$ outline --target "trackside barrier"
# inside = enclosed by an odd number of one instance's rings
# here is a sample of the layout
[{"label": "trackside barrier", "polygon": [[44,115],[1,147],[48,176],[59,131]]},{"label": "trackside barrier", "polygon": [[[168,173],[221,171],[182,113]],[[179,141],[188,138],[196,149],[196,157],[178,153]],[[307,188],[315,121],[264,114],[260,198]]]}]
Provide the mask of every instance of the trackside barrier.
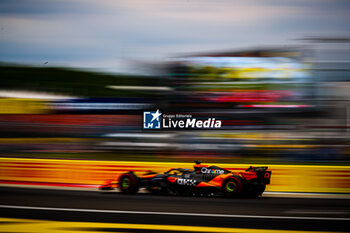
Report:
[{"label": "trackside barrier", "polygon": [[[35,183],[51,185],[58,185],[62,184],[73,185],[98,185],[107,179],[116,179],[119,174],[129,171],[133,171],[137,174],[141,174],[147,171],[151,170],[159,172],[164,172],[171,168],[183,167],[184,168],[193,168],[193,163],[144,162],[122,161],[103,161],[69,160],[47,159],[4,158],[0,158],[0,183]],[[265,191],[292,192],[313,192],[336,193],[350,193],[350,166],[326,166],[292,165],[271,165],[264,164],[255,166],[269,166],[269,170],[272,170],[271,183]],[[217,166],[229,169],[235,171],[241,171],[249,167],[249,164],[214,164]]]}]

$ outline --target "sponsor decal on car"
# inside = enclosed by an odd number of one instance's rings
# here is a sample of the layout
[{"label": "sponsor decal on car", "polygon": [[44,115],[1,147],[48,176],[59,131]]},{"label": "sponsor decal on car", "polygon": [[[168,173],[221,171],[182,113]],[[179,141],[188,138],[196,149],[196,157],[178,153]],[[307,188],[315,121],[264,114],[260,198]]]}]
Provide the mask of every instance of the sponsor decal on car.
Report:
[{"label": "sponsor decal on car", "polygon": [[192,179],[186,179],[180,178],[178,179],[177,180],[177,184],[181,185],[190,186],[196,186],[197,181]]},{"label": "sponsor decal on car", "polygon": [[218,169],[209,169],[205,167],[202,167],[201,169],[201,173],[208,174],[224,174],[224,170]]}]

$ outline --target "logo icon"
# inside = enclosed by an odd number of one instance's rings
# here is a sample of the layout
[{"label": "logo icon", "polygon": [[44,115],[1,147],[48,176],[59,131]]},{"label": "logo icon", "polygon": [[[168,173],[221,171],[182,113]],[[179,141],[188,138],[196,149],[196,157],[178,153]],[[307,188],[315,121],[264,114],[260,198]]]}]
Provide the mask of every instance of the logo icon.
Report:
[{"label": "logo icon", "polygon": [[143,128],[146,129],[160,129],[161,127],[161,117],[162,113],[159,112],[159,108],[156,112],[143,112]]}]

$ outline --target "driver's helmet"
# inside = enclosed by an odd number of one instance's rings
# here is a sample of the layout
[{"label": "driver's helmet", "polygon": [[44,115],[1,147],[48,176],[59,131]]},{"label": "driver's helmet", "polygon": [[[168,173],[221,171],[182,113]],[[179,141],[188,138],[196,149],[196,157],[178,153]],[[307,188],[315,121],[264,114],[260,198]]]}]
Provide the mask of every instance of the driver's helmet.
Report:
[{"label": "driver's helmet", "polygon": [[203,165],[202,166],[201,161],[195,161],[194,168],[194,169],[196,172],[197,173],[201,173],[201,168],[204,167],[208,167],[208,165]]}]

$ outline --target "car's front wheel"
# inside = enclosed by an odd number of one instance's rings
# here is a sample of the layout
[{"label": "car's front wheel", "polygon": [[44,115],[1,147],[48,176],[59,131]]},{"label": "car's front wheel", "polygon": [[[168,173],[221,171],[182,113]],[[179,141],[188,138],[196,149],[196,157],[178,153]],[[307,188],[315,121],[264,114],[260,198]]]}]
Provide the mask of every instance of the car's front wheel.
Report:
[{"label": "car's front wheel", "polygon": [[130,172],[131,173],[126,173],[121,175],[119,178],[119,188],[122,193],[127,194],[133,194],[137,192],[139,188],[139,184],[138,177],[134,174]]}]

